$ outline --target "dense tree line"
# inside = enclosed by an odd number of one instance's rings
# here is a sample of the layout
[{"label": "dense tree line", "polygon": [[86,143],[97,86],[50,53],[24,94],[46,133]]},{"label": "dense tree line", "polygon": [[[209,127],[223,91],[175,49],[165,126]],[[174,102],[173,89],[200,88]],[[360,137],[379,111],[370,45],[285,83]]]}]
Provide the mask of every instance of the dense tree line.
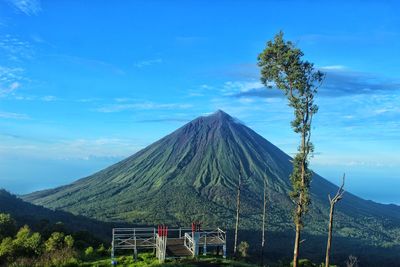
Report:
[{"label": "dense tree line", "polygon": [[[105,256],[108,252],[102,243],[87,232],[70,232],[66,230],[62,223],[50,224],[44,220],[38,227],[39,231],[35,232],[28,225],[24,225],[18,229],[16,220],[10,215],[5,213],[0,213],[0,265],[15,266],[79,266],[80,260],[91,259],[94,255]],[[96,251],[93,247],[97,247]]]}]

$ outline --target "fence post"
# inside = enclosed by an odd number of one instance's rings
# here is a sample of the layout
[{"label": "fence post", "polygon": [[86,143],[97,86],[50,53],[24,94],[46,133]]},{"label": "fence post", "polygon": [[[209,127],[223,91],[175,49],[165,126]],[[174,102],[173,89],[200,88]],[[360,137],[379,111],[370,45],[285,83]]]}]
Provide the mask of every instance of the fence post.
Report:
[{"label": "fence post", "polygon": [[134,261],[137,261],[137,248],[136,235],[134,235]]},{"label": "fence post", "polygon": [[203,251],[203,255],[206,256],[207,254],[207,234],[205,234],[204,237]]},{"label": "fence post", "polygon": [[112,232],[112,239],[111,246],[112,244],[111,255],[111,263],[113,266],[116,265],[115,256],[115,247],[114,243],[115,235],[115,231],[113,227]]}]

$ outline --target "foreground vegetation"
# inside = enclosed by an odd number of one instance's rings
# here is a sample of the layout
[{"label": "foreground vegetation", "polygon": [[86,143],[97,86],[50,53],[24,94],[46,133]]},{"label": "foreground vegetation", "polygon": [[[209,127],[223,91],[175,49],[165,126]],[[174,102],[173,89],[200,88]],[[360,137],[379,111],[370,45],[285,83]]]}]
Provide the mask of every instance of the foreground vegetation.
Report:
[{"label": "foreground vegetation", "polygon": [[[121,256],[116,258],[117,263],[118,262],[117,266],[135,267],[150,266],[154,267],[171,266],[193,267],[202,266],[208,267],[215,266],[222,266],[245,267],[255,267],[261,265],[253,263],[247,262],[246,263],[246,259],[242,258],[234,260],[232,259],[223,259],[219,257],[204,257],[200,256],[199,258],[192,259],[170,260],[165,263],[161,264],[157,260],[152,253],[143,253],[139,255],[137,261],[134,260],[132,256]],[[110,258],[105,258],[89,261],[84,262],[79,264],[78,266],[90,266],[103,267],[110,266]],[[300,259],[298,266],[305,267],[323,267],[323,264],[318,265],[313,263],[309,260],[305,259]],[[288,263],[280,262],[275,264],[269,265],[270,264],[264,266],[288,267],[293,265]],[[330,267],[338,267],[335,265],[330,265]]]},{"label": "foreground vegetation", "polygon": [[0,266],[78,266],[82,262],[96,257],[109,255],[107,249],[95,238],[90,234],[86,232],[70,232],[64,227],[62,223],[53,224],[45,223],[37,227],[38,231],[33,231],[30,226],[24,225],[18,229],[17,223],[13,217],[5,213],[0,213]]},{"label": "foreground vegetation", "polygon": [[[100,266],[110,266],[110,248],[107,248],[96,239],[89,234],[80,232],[70,232],[64,228],[61,223],[55,224],[45,224],[38,228],[38,231],[33,231],[30,226],[24,225],[18,229],[17,222],[10,214],[0,213],[0,266],[31,266],[45,267]],[[226,260],[219,258],[208,258],[190,259],[175,261],[171,261],[161,265],[152,253],[140,253],[136,262],[132,256],[123,255],[116,258],[119,266],[233,266],[244,267],[253,265],[231,260]]]},{"label": "foreground vegetation", "polygon": [[[117,266],[137,267],[146,266],[185,266],[189,267],[194,266],[225,266],[248,267],[252,267],[257,265],[244,262],[226,259],[211,257],[200,257],[195,259],[170,260],[165,263],[161,264],[157,260],[152,253],[140,253],[136,262],[132,256],[122,256],[115,258],[118,264]],[[91,261],[87,261],[78,266],[94,266],[103,267],[110,266],[110,258],[103,258],[95,260]]]},{"label": "foreground vegetation", "polygon": [[[89,266],[110,266],[110,250],[89,234],[80,232],[70,232],[64,228],[61,223],[55,224],[45,224],[38,228],[38,231],[33,231],[28,225],[24,225],[18,229],[16,220],[10,215],[5,213],[0,213],[0,266],[56,267]],[[130,266],[134,267],[138,266],[230,266],[245,267],[258,266],[248,262],[252,259],[248,254],[249,245],[245,242],[241,242],[239,246],[239,254],[237,259],[223,259],[220,257],[201,257],[194,259],[187,259],[167,261],[166,263],[160,264],[153,253],[140,253],[136,262],[132,256],[124,255],[116,257],[117,266]],[[317,266],[306,260],[303,260],[301,266]],[[289,263],[278,263],[273,266],[289,266]]]}]

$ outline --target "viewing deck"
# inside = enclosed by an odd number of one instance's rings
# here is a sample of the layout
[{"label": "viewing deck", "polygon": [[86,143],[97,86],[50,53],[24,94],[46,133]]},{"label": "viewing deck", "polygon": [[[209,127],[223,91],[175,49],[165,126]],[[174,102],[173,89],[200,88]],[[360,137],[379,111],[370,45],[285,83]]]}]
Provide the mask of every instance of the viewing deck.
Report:
[{"label": "viewing deck", "polygon": [[156,229],[155,227],[151,228],[114,228],[112,232],[112,248],[111,257],[114,261],[115,250],[133,250],[135,258],[137,257],[138,250],[146,250],[153,249],[161,263],[166,259],[171,258],[193,257],[199,255],[199,251],[202,250],[203,255],[206,255],[209,248],[216,247],[221,248],[223,253],[223,257],[226,257],[226,232],[218,228],[216,230],[210,229],[203,229],[197,228],[194,232],[194,228],[177,228],[169,229],[163,226]]}]

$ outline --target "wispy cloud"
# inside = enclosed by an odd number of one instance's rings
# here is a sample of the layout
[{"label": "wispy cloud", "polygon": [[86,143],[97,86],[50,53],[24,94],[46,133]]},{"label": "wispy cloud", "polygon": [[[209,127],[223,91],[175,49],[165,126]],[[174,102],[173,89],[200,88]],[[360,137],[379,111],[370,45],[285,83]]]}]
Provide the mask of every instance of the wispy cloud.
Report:
[{"label": "wispy cloud", "polygon": [[14,6],[18,11],[23,13],[29,16],[33,15],[37,15],[42,9],[41,8],[41,4],[39,0],[7,0],[7,2],[8,2]]},{"label": "wispy cloud", "polygon": [[0,142],[0,155],[9,155],[28,156],[32,158],[50,158],[60,160],[70,160],[74,159],[87,160],[94,158],[122,158],[130,155],[142,148],[145,144],[142,140],[136,139],[127,139],[111,137],[83,138],[58,140],[48,140],[44,141],[38,140],[32,140],[31,137],[15,136],[7,133],[6,135],[0,133],[0,135],[7,136],[10,138],[5,142]]},{"label": "wispy cloud", "polygon": [[[400,80],[386,78],[375,74],[363,72],[359,72],[351,70],[342,65],[333,65],[321,67],[319,68],[327,74],[325,80],[317,95],[324,97],[336,97],[350,95],[363,95],[384,94],[400,92]],[[278,90],[269,90],[263,86],[260,82],[250,81],[246,82],[242,81],[230,82],[225,83],[224,88],[226,95],[239,98],[261,97],[262,98],[281,97],[284,95]]]},{"label": "wispy cloud", "polygon": [[12,62],[20,62],[25,59],[32,59],[34,55],[34,50],[32,45],[28,42],[10,34],[5,34],[7,35],[0,36],[0,50],[3,52],[1,57],[4,57],[5,60],[8,60]]},{"label": "wispy cloud", "polygon": [[40,98],[42,101],[49,102],[56,101],[57,99],[57,97],[50,95],[46,95],[48,96],[44,96]]},{"label": "wispy cloud", "polygon": [[20,83],[18,82],[15,82],[11,83],[8,87],[4,88],[0,88],[0,97],[2,97],[10,94],[17,90],[20,87]]},{"label": "wispy cloud", "polygon": [[9,119],[29,119],[29,116],[25,114],[24,114],[9,112],[0,111],[0,118]]},{"label": "wispy cloud", "polygon": [[319,68],[319,69],[323,71],[326,70],[328,71],[333,70],[343,70],[347,68],[343,65],[329,65],[327,66],[323,66]]},{"label": "wispy cloud", "polygon": [[137,68],[141,68],[162,63],[164,61],[160,58],[156,58],[154,59],[142,60],[134,63],[134,66]]},{"label": "wispy cloud", "polygon": [[233,92],[247,92],[256,89],[264,88],[264,85],[259,81],[229,81],[225,83],[222,90],[222,91],[228,94],[232,93]]},{"label": "wispy cloud", "polygon": [[21,101],[38,101],[49,102],[53,102],[61,99],[57,97],[52,95],[39,96],[33,95],[15,94],[14,96],[13,94],[13,99]]},{"label": "wispy cloud", "polygon": [[103,99],[99,98],[94,97],[92,98],[81,98],[76,100],[76,102],[85,103],[89,103],[96,102],[101,100]]},{"label": "wispy cloud", "polygon": [[142,123],[152,123],[157,122],[155,123],[164,122],[188,122],[194,118],[186,118],[188,119],[172,117],[168,117],[166,118],[148,119],[144,119],[135,121],[135,122]]},{"label": "wispy cloud", "polygon": [[4,97],[14,93],[21,85],[21,80],[23,80],[22,74],[23,70],[22,68],[12,68],[1,66],[0,67],[0,97]]},{"label": "wispy cloud", "polygon": [[382,168],[393,167],[397,166],[400,162],[398,159],[394,159],[388,162],[386,158],[375,159],[371,159],[366,157],[360,158],[360,156],[356,156],[352,155],[348,156],[339,155],[325,155],[321,154],[314,159],[312,164],[316,166],[343,166],[349,168],[358,166],[359,167],[369,167]]},{"label": "wispy cloud", "polygon": [[[63,151],[66,153],[64,157],[66,159],[71,158],[75,158],[88,159],[92,157],[119,157],[126,156],[136,151],[129,150],[131,149],[135,149],[138,145],[131,140],[122,139],[118,138],[102,137],[103,138],[89,139],[81,139],[67,140],[56,143],[51,145],[51,150],[55,152],[58,151]],[[127,151],[126,147],[131,148]],[[121,148],[125,147],[125,149]]]},{"label": "wispy cloud", "polygon": [[398,36],[398,32],[386,31],[380,29],[376,31],[372,30],[367,33],[356,33],[332,34],[306,34],[299,37],[299,41],[304,42],[311,44],[332,43],[344,44],[351,43],[379,43],[383,41],[393,40],[394,37]]},{"label": "wispy cloud", "polygon": [[0,62],[2,62],[2,65],[0,65],[0,97],[15,96],[18,89],[22,87],[22,84],[25,84],[31,80],[25,75],[25,69],[21,67],[24,61],[32,59],[34,54],[34,50],[30,43],[22,40],[10,34],[0,35]]},{"label": "wispy cloud", "polygon": [[121,111],[134,110],[160,110],[183,109],[187,109],[192,107],[192,105],[190,104],[174,103],[159,103],[149,102],[148,101],[144,102],[126,103],[120,104],[122,103],[108,105],[95,109],[95,111],[106,113],[121,112]]},{"label": "wispy cloud", "polygon": [[254,80],[248,81],[231,81],[225,82],[220,91],[221,91],[224,96],[239,98],[244,98],[248,100],[255,97],[263,98],[267,98],[282,97],[282,93],[277,90],[271,90],[265,87],[260,81]]},{"label": "wispy cloud", "polygon": [[326,72],[326,79],[320,91],[321,95],[328,96],[357,95],[365,95],[400,92],[400,81],[379,76],[375,74],[360,72],[344,69],[332,69]]}]

